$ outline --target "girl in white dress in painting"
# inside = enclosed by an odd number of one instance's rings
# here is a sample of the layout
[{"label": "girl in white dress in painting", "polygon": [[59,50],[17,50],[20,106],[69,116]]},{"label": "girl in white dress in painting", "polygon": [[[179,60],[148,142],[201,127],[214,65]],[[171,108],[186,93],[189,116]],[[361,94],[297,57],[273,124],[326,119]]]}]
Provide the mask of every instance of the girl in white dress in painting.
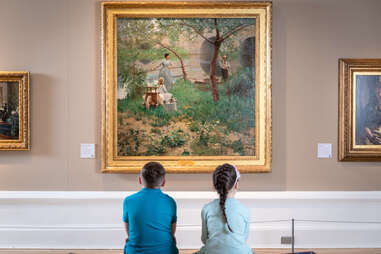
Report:
[{"label": "girl in white dress in painting", "polygon": [[159,94],[159,99],[160,97],[159,103],[162,105],[167,104],[175,100],[172,94],[168,92],[164,84],[165,79],[161,77],[158,82],[159,88],[158,90]]}]

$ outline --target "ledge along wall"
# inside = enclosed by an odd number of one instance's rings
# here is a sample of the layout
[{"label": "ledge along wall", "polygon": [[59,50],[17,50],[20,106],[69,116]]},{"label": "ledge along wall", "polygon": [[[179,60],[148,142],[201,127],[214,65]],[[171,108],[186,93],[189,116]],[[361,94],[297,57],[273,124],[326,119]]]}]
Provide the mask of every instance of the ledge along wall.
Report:
[{"label": "ledge along wall", "polygon": [[[0,4],[0,70],[27,70],[31,72],[32,148],[31,152],[0,152],[0,189],[25,191],[40,190],[58,191],[79,190],[101,191],[106,190],[130,191],[139,189],[136,175],[101,174],[100,167],[101,76],[100,2],[95,0],[2,0]],[[337,162],[338,80],[338,58],[344,57],[363,58],[381,58],[381,22],[380,16],[381,0],[274,0],[273,5],[273,173],[244,175],[241,181],[241,189],[249,191],[281,191],[300,190],[351,191],[381,190],[381,163],[347,163]],[[181,191],[211,190],[211,176],[203,174],[188,175],[168,175],[166,190]],[[93,160],[79,158],[79,143],[97,143],[97,158]],[[333,143],[333,159],[316,159],[316,147],[318,142]]]}]

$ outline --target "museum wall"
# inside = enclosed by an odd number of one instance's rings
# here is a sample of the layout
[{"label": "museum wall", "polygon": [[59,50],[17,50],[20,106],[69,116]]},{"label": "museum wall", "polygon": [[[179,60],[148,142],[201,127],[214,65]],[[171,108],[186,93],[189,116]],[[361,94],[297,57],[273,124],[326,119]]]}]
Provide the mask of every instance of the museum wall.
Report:
[{"label": "museum wall", "polygon": [[[134,190],[138,188],[137,175],[102,174],[100,169],[101,74],[100,2],[93,0],[0,0],[0,70],[27,70],[31,72],[31,134],[32,150],[24,152],[0,151],[0,190]],[[253,191],[290,190],[381,190],[381,163],[353,163],[337,161],[338,58],[381,58],[381,22],[380,16],[381,0],[275,0],[273,5],[273,173],[243,175],[240,189]],[[211,190],[211,176],[203,174],[179,175],[167,175],[167,190]],[[80,143],[97,143],[97,159],[79,159]],[[316,159],[318,142],[333,144],[333,159]]]}]

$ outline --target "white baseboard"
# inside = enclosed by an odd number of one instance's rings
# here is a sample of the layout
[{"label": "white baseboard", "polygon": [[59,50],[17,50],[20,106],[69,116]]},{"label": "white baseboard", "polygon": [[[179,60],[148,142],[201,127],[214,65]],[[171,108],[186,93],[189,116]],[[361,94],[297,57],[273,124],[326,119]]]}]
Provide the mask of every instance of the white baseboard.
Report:
[{"label": "white baseboard", "polygon": [[[291,235],[291,222],[262,222],[260,221],[296,219],[296,247],[305,248],[381,248],[381,223],[376,224],[366,223],[349,223],[353,222],[381,222],[381,192],[240,192],[236,197],[251,209],[252,221],[249,243],[253,248],[288,248],[289,246],[280,244],[280,237]],[[122,221],[122,201],[130,192],[5,192],[0,192],[0,248],[38,248],[61,249],[122,249],[125,236]],[[179,248],[189,248],[196,249],[201,246],[200,237],[200,212],[203,205],[217,196],[211,192],[169,192],[168,194],[175,198],[178,205],[178,223],[177,238]],[[341,221],[341,223],[323,222],[302,222],[297,220],[310,220]]]}]

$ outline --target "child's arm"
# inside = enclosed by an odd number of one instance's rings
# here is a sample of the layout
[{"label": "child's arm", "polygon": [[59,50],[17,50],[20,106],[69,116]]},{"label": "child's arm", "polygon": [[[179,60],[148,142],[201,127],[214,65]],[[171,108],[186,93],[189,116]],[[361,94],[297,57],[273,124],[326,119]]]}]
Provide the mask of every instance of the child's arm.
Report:
[{"label": "child's arm", "polygon": [[177,244],[175,235],[176,229],[176,223],[172,223],[171,226],[172,237],[173,239],[175,244]]},{"label": "child's arm", "polygon": [[126,242],[128,241],[129,233],[128,213],[127,204],[127,197],[123,202],[123,221],[125,225],[125,229],[127,234],[126,241]]},{"label": "child's arm", "polygon": [[206,219],[204,208],[201,213],[202,225],[202,232],[201,239],[202,243],[206,244],[206,242],[208,238],[208,233]]}]

